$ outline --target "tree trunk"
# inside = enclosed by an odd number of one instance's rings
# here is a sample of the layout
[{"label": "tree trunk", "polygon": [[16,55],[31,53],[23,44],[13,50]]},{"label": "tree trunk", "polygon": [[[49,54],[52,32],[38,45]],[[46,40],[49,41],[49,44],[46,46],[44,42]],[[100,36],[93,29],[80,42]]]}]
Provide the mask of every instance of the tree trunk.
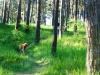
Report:
[{"label": "tree trunk", "polygon": [[41,17],[41,0],[37,0],[37,22],[36,33],[35,38],[35,42],[38,43],[40,42],[40,29]]},{"label": "tree trunk", "polygon": [[76,34],[77,30],[77,23],[78,11],[78,0],[76,0],[75,3],[75,22],[76,22],[74,26],[74,31]]},{"label": "tree trunk", "polygon": [[85,0],[83,0],[84,9],[83,10],[83,18],[85,23],[86,15],[86,11],[85,7],[86,9],[85,4]]},{"label": "tree trunk", "polygon": [[69,18],[70,12],[70,1],[68,0],[66,2],[66,13],[65,11],[66,16],[65,20],[67,21],[65,21],[66,25],[66,30],[67,32],[67,27],[68,27],[67,23]]},{"label": "tree trunk", "polygon": [[[75,8],[74,10],[75,6],[74,8],[75,0],[71,0],[70,2],[69,0],[66,2],[70,3],[69,2],[71,3],[67,5],[72,6],[71,7],[71,11],[70,15],[71,13],[71,18],[74,18],[74,12]],[[71,4],[72,5],[70,5],[70,4]],[[69,7],[68,6],[68,8],[69,8]]]},{"label": "tree trunk", "polygon": [[25,1],[24,13],[24,22],[26,22],[26,14],[27,8],[26,10],[27,6],[27,1]]},{"label": "tree trunk", "polygon": [[67,23],[69,18],[70,12],[70,2],[71,1],[67,0],[65,2],[65,24],[66,28],[65,31],[67,31],[68,24]]},{"label": "tree trunk", "polygon": [[3,22],[5,25],[7,18],[7,1],[5,1],[4,13]]},{"label": "tree trunk", "polygon": [[4,12],[4,8],[3,8],[5,5],[5,1],[3,1],[2,12],[1,16],[2,14],[2,24],[3,22]]},{"label": "tree trunk", "polygon": [[10,12],[11,0],[9,0],[8,10],[7,14],[8,12],[7,17],[7,24],[9,22],[10,14]]},{"label": "tree trunk", "polygon": [[56,4],[55,0],[53,0],[53,1],[52,5],[53,3],[52,10],[52,26],[54,26],[55,16],[54,18],[55,14],[55,2]]},{"label": "tree trunk", "polygon": [[87,66],[87,70],[89,74],[90,75],[95,75],[97,71],[98,73],[99,71],[99,74],[96,75],[99,75],[100,73],[100,8],[99,9],[100,5],[100,1],[98,0],[89,0],[84,4],[86,4],[87,18],[88,22],[87,29],[87,39],[88,43],[87,54],[87,61],[86,59]]},{"label": "tree trunk", "polygon": [[30,30],[29,29],[30,16],[30,8],[31,0],[27,0],[27,7],[26,20],[26,31]]},{"label": "tree trunk", "polygon": [[30,21],[31,23],[34,22],[33,19],[33,10],[34,4],[34,0],[32,0],[32,5],[31,12]]},{"label": "tree trunk", "polygon": [[20,25],[21,19],[21,0],[19,0],[18,5],[18,10],[17,17],[17,21],[15,27],[15,29],[18,29]]},{"label": "tree trunk", "polygon": [[59,32],[59,39],[61,39],[64,27],[65,17],[64,10],[65,10],[64,6],[65,8],[65,0],[61,0],[60,5],[61,9],[60,7],[60,19]]},{"label": "tree trunk", "polygon": [[58,23],[58,19],[59,13],[58,15],[59,11],[59,0],[56,0],[55,10],[55,14],[54,19],[55,17],[54,22],[54,35],[53,39],[52,48],[51,52],[53,56],[56,54],[57,46],[57,29]]}]

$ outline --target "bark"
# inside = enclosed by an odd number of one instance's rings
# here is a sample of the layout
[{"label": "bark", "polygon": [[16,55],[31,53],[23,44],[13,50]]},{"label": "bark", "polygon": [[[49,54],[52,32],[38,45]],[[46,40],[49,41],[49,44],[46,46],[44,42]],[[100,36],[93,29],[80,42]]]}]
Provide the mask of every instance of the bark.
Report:
[{"label": "bark", "polygon": [[24,21],[26,21],[26,14],[27,8],[26,10],[27,6],[27,1],[25,1],[24,13]]},{"label": "bark", "polygon": [[[69,3],[70,2],[70,4],[68,4],[69,6],[68,8],[71,6],[71,18],[74,18],[74,14],[76,14],[74,12],[75,9],[74,9],[75,7],[74,8],[75,0],[71,0],[71,2],[70,1],[67,1]],[[70,5],[71,4],[71,5]]]},{"label": "bark", "polygon": [[77,22],[78,10],[78,0],[76,0],[75,3],[75,19]]},{"label": "bark", "polygon": [[36,33],[35,38],[35,42],[38,43],[40,42],[40,29],[41,17],[41,0],[37,0],[37,20]]},{"label": "bark", "polygon": [[45,26],[46,24],[46,1],[48,0],[43,0],[42,3],[42,22]]},{"label": "bark", "polygon": [[17,21],[15,27],[15,29],[18,29],[20,25],[21,19],[21,0],[19,0],[18,5],[18,10],[17,17]]},{"label": "bark", "polygon": [[7,1],[5,1],[4,12],[3,22],[5,25],[7,18]]},{"label": "bark", "polygon": [[8,9],[7,14],[8,12],[7,17],[7,24],[9,22],[10,16],[10,12],[11,0],[9,0]]},{"label": "bark", "polygon": [[67,18],[69,18],[70,14],[71,10],[70,12],[70,1],[68,0],[67,5]]},{"label": "bark", "polygon": [[45,8],[43,10],[43,20],[45,26],[46,24],[46,1],[45,4]]},{"label": "bark", "polygon": [[5,4],[5,1],[3,1],[2,12],[1,16],[2,14],[2,24],[3,22],[4,12],[4,8],[3,8]]},{"label": "bark", "polygon": [[51,52],[53,56],[56,54],[57,46],[57,29],[58,23],[58,19],[59,13],[58,15],[59,11],[59,0],[56,0],[55,10],[55,14],[54,19],[55,17],[54,22],[54,35],[53,39],[52,48]]},{"label": "bark", "polygon": [[27,7],[26,20],[26,26],[27,24],[26,31],[30,30],[29,29],[29,25],[30,19],[30,10],[31,0],[27,0]]},{"label": "bark", "polygon": [[[66,5],[66,14],[65,12],[66,16],[66,23],[65,21],[66,24],[66,28],[68,26],[67,23],[69,18],[70,12],[70,2],[71,1],[67,0]],[[67,28],[66,29],[67,31]]]},{"label": "bark", "polygon": [[54,26],[55,16],[54,18],[55,14],[55,2],[56,4],[55,0],[53,0],[53,1],[52,5],[53,3],[52,10],[52,26]]},{"label": "bark", "polygon": [[61,9],[60,7],[60,19],[59,32],[59,39],[61,39],[64,27],[65,17],[64,10],[65,10],[64,6],[65,8],[65,0],[61,0],[60,5]]},{"label": "bark", "polygon": [[100,1],[98,0],[89,0],[84,4],[86,4],[86,8],[87,14],[88,25],[86,26],[87,28],[87,39],[88,43],[87,54],[87,58],[86,62],[87,66],[87,70],[89,74],[90,75],[95,75],[97,71],[98,72],[100,73],[100,8],[99,10],[100,5]]},{"label": "bark", "polygon": [[74,26],[74,32],[77,32],[77,24],[78,12],[78,0],[76,0],[75,3],[75,20],[76,24]]},{"label": "bark", "polygon": [[34,4],[34,0],[32,0],[32,5],[31,12],[30,21],[31,23],[34,22],[33,19],[33,10]]},{"label": "bark", "polygon": [[86,15],[86,11],[85,7],[86,9],[85,4],[85,0],[83,0],[84,9],[83,10],[83,18],[85,23]]}]

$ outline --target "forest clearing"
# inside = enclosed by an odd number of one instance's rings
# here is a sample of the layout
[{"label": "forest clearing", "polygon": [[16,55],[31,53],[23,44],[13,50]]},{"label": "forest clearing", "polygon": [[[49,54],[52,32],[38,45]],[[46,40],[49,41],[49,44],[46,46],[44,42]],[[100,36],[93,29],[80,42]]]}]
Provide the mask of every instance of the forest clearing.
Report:
[{"label": "forest clearing", "polygon": [[100,7],[100,1],[98,0],[0,0],[0,75],[100,75]]}]

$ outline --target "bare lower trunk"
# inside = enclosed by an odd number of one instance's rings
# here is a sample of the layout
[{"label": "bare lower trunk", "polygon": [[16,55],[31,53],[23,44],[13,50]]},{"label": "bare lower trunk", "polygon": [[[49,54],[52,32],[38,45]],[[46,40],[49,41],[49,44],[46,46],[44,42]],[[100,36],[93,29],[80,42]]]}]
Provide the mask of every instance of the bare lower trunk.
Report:
[{"label": "bare lower trunk", "polygon": [[60,19],[59,32],[59,39],[61,39],[63,31],[64,31],[64,27],[65,17],[65,12],[64,14],[65,8],[65,0],[61,0],[60,7],[61,5],[60,14]]},{"label": "bare lower trunk", "polygon": [[77,32],[77,24],[78,12],[78,0],[76,0],[75,3],[75,20],[76,24],[74,26],[74,32]]},{"label": "bare lower trunk", "polygon": [[11,0],[9,0],[8,10],[7,14],[8,12],[7,17],[7,24],[9,22],[10,16],[10,12]]},{"label": "bare lower trunk", "polygon": [[21,19],[21,0],[19,0],[18,4],[18,8],[17,19],[15,27],[15,29],[18,29],[20,25]]},{"label": "bare lower trunk", "polygon": [[[95,75],[97,71],[97,73],[99,72],[100,73],[100,8],[99,10],[100,5],[100,1],[99,0],[95,1],[93,0],[89,0],[86,6],[87,14],[88,25],[87,26],[87,39],[88,43],[87,54],[87,61],[86,59],[87,63],[86,61],[87,66],[87,70],[89,74],[90,75]],[[98,74],[96,74],[98,75],[100,74]]]},{"label": "bare lower trunk", "polygon": [[53,4],[52,9],[52,26],[54,26],[54,22],[55,18],[54,19],[55,13],[55,0],[52,0],[53,3],[51,4]]},{"label": "bare lower trunk", "polygon": [[54,35],[53,39],[52,48],[51,52],[53,56],[56,54],[57,46],[57,29],[58,23],[58,19],[59,13],[58,15],[59,9],[59,0],[56,0],[55,11],[55,13],[54,20],[55,18],[54,23]]},{"label": "bare lower trunk", "polygon": [[41,18],[41,0],[37,0],[37,4],[38,2],[37,6],[38,10],[37,8],[37,22],[36,33],[35,38],[35,42],[38,43],[40,42],[40,30]]},{"label": "bare lower trunk", "polygon": [[27,0],[27,7],[26,20],[26,31],[29,31],[29,27],[30,17],[30,8],[31,0]]},{"label": "bare lower trunk", "polygon": [[5,25],[7,18],[7,1],[5,1],[4,13],[3,22]]}]

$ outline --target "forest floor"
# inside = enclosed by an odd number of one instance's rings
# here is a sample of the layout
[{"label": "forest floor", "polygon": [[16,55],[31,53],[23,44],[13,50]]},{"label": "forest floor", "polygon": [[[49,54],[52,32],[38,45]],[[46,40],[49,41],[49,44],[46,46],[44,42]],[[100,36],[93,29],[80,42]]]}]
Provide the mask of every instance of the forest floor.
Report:
[{"label": "forest floor", "polygon": [[[24,27],[22,27],[18,30],[20,31],[15,31],[13,25],[6,25],[0,24],[0,75],[87,75],[86,72],[85,59],[86,61],[86,41],[85,30],[83,25],[81,25],[78,27],[78,31],[75,35],[73,32],[73,26],[70,26],[67,32],[64,32],[63,35],[62,40],[58,39],[57,48],[57,54],[54,58],[51,54],[51,49],[53,36],[53,32],[52,28],[45,28],[45,27],[41,29],[41,40],[39,44],[35,44],[34,42],[35,34],[35,27],[30,27],[30,32],[26,33],[25,34]],[[18,52],[16,49],[20,43],[23,43],[26,42],[29,44],[30,44],[25,53],[25,54]]]}]

